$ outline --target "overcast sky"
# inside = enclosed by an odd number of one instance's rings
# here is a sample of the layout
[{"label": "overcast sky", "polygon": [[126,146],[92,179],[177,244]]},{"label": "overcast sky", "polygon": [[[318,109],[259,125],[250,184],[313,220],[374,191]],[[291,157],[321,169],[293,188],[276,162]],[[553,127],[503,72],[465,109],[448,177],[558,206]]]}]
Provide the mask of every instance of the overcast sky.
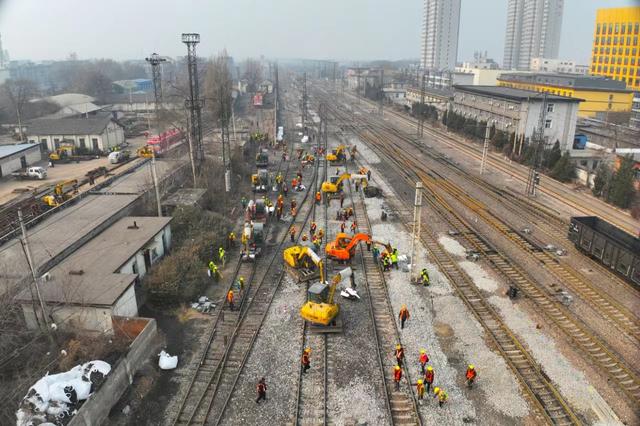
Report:
[{"label": "overcast sky", "polygon": [[[106,58],[123,59],[142,58],[154,51],[167,56],[183,55],[186,49],[180,42],[181,32],[200,32],[201,38],[198,53],[207,57],[225,48],[236,58],[263,55],[273,58],[353,59],[358,60],[419,58],[420,30],[423,0],[108,0],[0,0],[0,31],[4,47],[9,50],[12,59],[62,59],[75,51],[79,58]],[[507,0],[462,0],[458,61],[470,60],[475,50],[488,51],[489,56],[501,62],[503,53],[506,7]],[[560,56],[588,65],[596,8],[640,5],[640,0],[565,0]]]}]

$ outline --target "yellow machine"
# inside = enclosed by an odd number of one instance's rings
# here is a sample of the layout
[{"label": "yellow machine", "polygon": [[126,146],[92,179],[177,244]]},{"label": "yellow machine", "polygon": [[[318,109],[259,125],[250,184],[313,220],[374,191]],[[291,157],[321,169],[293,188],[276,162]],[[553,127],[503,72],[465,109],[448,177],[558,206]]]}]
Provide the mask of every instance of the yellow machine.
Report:
[{"label": "yellow machine", "polygon": [[74,146],[71,144],[61,144],[57,149],[49,154],[49,159],[52,161],[59,161],[69,159],[74,155]]},{"label": "yellow machine", "polygon": [[283,256],[287,270],[290,274],[300,282],[305,282],[320,277],[320,282],[324,282],[324,266],[321,259],[310,247],[302,246],[293,246],[283,250]]},{"label": "yellow machine", "polygon": [[300,312],[301,317],[305,320],[318,325],[326,326],[334,324],[335,320],[339,313],[339,305],[333,301],[337,285],[344,279],[349,278],[352,274],[351,268],[347,267],[334,276],[330,285],[324,282],[316,283],[309,287],[308,294],[308,301],[301,307]]},{"label": "yellow machine", "polygon": [[345,152],[346,146],[344,145],[340,145],[334,150],[332,150],[332,152],[326,155],[326,159],[330,162],[340,162],[345,160],[346,158]]},{"label": "yellow machine", "polygon": [[[78,181],[75,179],[57,183],[54,188],[53,194],[49,194],[42,197],[42,201],[49,207],[56,207],[68,200],[78,193],[77,185]],[[64,188],[71,185],[72,189]]]},{"label": "yellow machine", "polygon": [[148,145],[146,145],[137,149],[137,156],[143,158],[152,158],[153,156],[153,152],[152,148]]},{"label": "yellow machine", "polygon": [[366,175],[354,174],[345,173],[340,176],[332,176],[329,181],[323,182],[321,188],[322,192],[331,194],[340,192],[342,189],[342,184],[345,179],[366,179],[367,177]]}]

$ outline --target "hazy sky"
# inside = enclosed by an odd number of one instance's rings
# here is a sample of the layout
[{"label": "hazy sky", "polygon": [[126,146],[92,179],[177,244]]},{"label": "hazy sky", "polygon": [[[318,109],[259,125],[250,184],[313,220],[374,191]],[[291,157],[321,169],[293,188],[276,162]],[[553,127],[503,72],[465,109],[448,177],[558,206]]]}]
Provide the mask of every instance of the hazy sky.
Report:
[{"label": "hazy sky", "polygon": [[[184,54],[185,48],[180,42],[181,32],[199,32],[202,38],[197,53],[208,57],[225,47],[231,55],[239,59],[259,55],[284,58],[298,57],[324,59],[388,59],[419,58],[423,0],[124,0],[0,0],[0,32],[4,45],[13,59],[61,59],[76,51],[79,58],[110,57],[116,59],[142,58],[154,51],[164,55],[173,56]],[[462,0],[458,61],[470,60],[475,50],[488,51],[489,56],[502,62],[506,8],[506,0]],[[640,5],[640,0],[565,0],[560,56],[588,65],[596,8]]]}]

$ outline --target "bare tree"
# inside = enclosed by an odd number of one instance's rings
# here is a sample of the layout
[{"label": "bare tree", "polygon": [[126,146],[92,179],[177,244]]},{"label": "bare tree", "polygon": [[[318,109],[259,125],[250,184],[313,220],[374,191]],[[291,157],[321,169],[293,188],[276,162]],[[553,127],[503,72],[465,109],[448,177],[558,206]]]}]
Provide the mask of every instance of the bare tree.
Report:
[{"label": "bare tree", "polygon": [[10,79],[5,82],[3,86],[4,91],[8,98],[16,115],[19,131],[19,140],[24,141],[22,123],[22,116],[23,110],[27,102],[35,96],[36,90],[34,83],[29,80],[14,80]]},{"label": "bare tree", "polygon": [[228,66],[227,60],[228,56],[225,50],[208,62],[205,80],[205,97],[207,101],[205,105],[208,111],[216,121],[223,125],[227,124],[231,117],[231,96],[233,81]]},{"label": "bare tree", "polygon": [[248,87],[249,91],[256,91],[262,79],[262,67],[261,63],[257,60],[250,58],[245,61],[244,66],[244,72],[243,76],[248,82]]}]

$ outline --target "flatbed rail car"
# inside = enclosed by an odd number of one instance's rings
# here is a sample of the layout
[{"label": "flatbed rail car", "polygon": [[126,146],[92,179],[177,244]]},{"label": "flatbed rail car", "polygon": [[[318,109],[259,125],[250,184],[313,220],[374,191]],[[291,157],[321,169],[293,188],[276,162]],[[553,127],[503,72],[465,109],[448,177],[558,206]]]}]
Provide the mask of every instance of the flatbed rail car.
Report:
[{"label": "flatbed rail car", "polygon": [[638,288],[640,288],[640,238],[634,236],[595,216],[586,216],[582,217],[572,217],[569,227],[568,237],[575,245],[577,249],[585,253],[607,267],[611,269]]}]

